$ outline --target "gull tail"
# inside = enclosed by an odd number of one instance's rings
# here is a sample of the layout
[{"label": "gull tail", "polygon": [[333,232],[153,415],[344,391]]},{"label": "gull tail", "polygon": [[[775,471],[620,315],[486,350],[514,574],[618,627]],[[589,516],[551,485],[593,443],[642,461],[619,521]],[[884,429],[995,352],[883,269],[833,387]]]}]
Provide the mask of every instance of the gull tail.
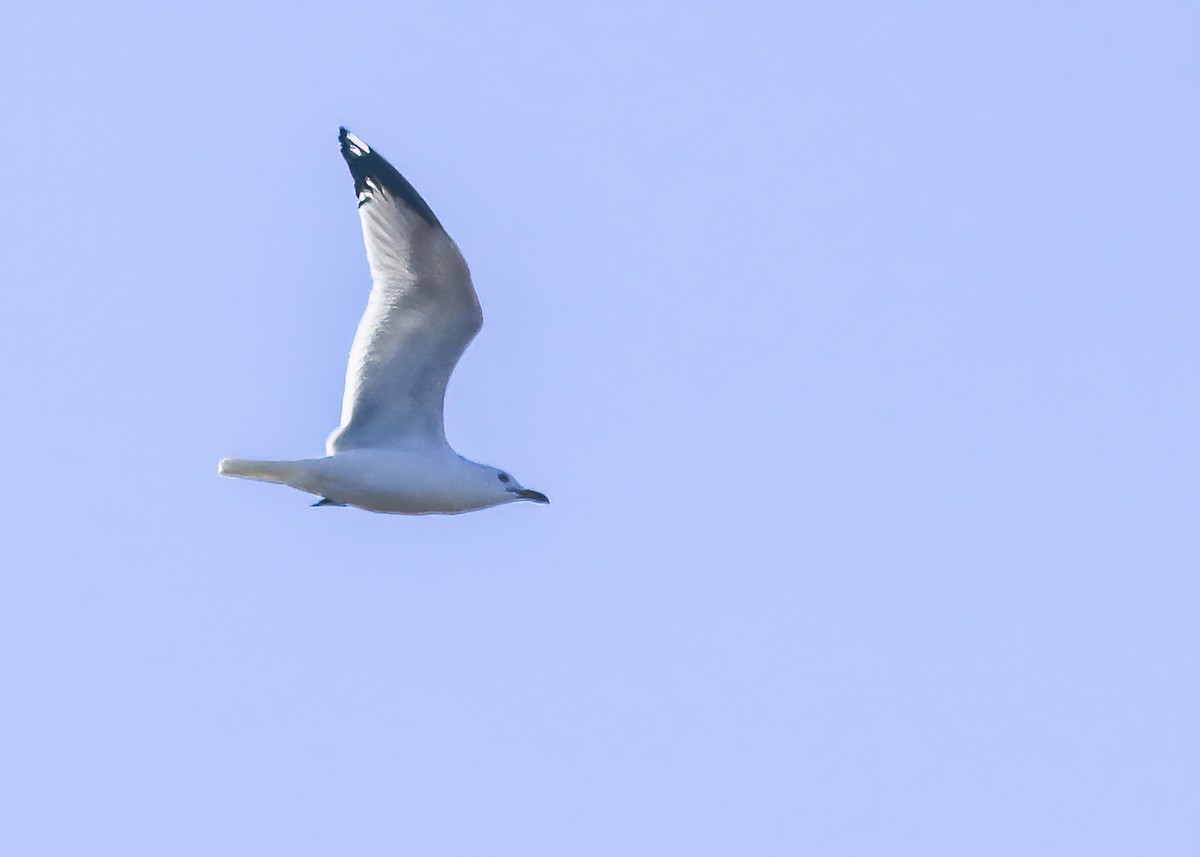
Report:
[{"label": "gull tail", "polygon": [[297,462],[257,460],[228,457],[219,462],[218,471],[221,475],[244,478],[267,482],[283,484],[292,484],[297,474]]}]

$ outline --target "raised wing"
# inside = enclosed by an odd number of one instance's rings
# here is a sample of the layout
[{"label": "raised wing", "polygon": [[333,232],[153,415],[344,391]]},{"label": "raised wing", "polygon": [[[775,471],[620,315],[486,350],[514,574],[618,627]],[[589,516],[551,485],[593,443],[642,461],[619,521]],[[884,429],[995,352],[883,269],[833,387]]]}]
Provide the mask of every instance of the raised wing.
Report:
[{"label": "raised wing", "polygon": [[343,127],[339,137],[342,153],[353,175],[372,282],[367,308],[359,324],[349,357],[340,425],[327,440],[327,454],[355,448],[445,444],[443,407],[446,384],[461,354],[482,325],[482,314],[466,262],[427,204],[396,169]]}]

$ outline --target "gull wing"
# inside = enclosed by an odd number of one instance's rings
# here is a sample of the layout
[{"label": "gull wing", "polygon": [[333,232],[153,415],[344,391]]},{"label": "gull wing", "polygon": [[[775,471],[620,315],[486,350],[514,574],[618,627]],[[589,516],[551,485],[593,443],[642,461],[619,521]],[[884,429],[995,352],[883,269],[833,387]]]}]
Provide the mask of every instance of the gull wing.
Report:
[{"label": "gull wing", "polygon": [[358,448],[445,444],[443,409],[446,384],[463,351],[481,327],[482,314],[465,259],[424,200],[394,167],[343,127],[339,137],[341,151],[353,175],[372,283],[367,307],[358,327],[349,356],[340,424],[327,440],[327,454]]}]

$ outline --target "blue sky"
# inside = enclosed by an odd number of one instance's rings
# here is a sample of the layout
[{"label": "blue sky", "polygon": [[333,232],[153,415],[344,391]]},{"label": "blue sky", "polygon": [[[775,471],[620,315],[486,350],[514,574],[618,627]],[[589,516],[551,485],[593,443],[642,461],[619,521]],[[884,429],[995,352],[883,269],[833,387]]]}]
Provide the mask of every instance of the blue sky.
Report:
[{"label": "blue sky", "polygon": [[[5,567],[0,579],[0,852],[17,855],[1056,855],[1195,854],[1200,847],[1197,717],[1198,311],[1197,8],[1187,3],[394,4],[162,7],[9,3],[0,14],[0,85],[8,121],[0,140],[5,282]],[[338,420],[344,360],[369,285],[351,183],[335,143],[342,123],[391,159],[428,200],[471,262],[486,321],[451,382],[446,428],[460,452],[507,469],[554,500],[450,518],[406,518],[310,507],[304,494],[216,477],[220,456],[311,457]]]}]

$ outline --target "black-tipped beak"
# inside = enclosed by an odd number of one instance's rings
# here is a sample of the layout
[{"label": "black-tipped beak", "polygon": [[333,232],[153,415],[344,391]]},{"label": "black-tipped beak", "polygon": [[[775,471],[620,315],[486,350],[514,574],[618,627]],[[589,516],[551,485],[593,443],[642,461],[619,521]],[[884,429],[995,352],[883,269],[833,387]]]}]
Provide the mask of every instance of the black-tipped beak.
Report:
[{"label": "black-tipped beak", "polygon": [[540,503],[549,504],[549,499],[543,494],[537,491],[529,489],[520,489],[512,492],[518,497]]}]

